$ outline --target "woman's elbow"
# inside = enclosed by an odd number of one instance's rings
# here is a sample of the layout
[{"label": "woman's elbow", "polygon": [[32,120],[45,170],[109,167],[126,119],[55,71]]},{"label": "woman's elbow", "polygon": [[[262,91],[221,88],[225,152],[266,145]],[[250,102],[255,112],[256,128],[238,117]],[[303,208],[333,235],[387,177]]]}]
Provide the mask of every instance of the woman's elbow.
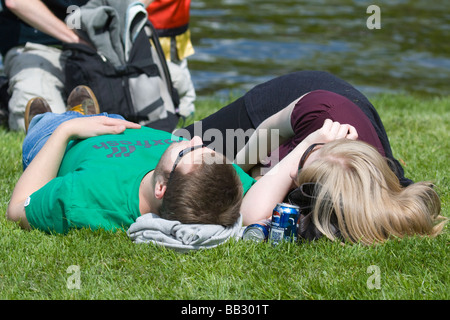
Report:
[{"label": "woman's elbow", "polygon": [[241,207],[241,212],[243,220],[243,225],[249,225],[265,219],[267,219],[271,217],[271,210],[267,210],[267,208],[260,208],[259,206],[255,205],[251,205],[243,203]]}]

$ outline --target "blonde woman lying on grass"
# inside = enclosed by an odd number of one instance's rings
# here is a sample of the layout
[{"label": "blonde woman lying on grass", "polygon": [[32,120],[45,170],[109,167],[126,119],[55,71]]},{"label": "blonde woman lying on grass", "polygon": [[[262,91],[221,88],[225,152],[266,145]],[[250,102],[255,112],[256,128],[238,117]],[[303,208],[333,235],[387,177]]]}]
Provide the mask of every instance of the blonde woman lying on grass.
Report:
[{"label": "blonde woman lying on grass", "polygon": [[439,197],[430,182],[419,182],[403,187],[383,156],[372,146],[363,141],[356,140],[358,135],[354,127],[326,120],[322,128],[311,134],[273,168],[274,174],[270,172],[259,179],[246,194],[241,207],[241,211],[247,224],[270,217],[272,208],[279,202],[286,201],[300,206],[302,214],[299,225],[299,238],[310,240],[318,239],[323,235],[332,240],[339,239],[347,242],[369,244],[382,242],[393,236],[398,237],[417,235],[435,236],[441,233],[447,219],[440,215],[441,206]]},{"label": "blonde woman lying on grass", "polygon": [[[324,235],[329,238],[368,244],[384,241],[392,236],[401,237],[417,234],[435,236],[442,232],[447,219],[440,216],[440,200],[431,183],[425,182],[415,183],[406,177],[400,163],[394,156],[382,122],[375,108],[367,98],[349,83],[329,73],[320,71],[300,71],[278,77],[254,87],[243,96],[206,118],[183,129],[191,135],[202,135],[204,143],[214,144],[224,154],[232,156],[236,164],[249,173],[259,172],[261,162],[266,163],[266,170],[271,169],[253,185],[244,197],[241,209],[245,225],[269,218],[276,203],[289,201],[300,206],[302,210],[299,232],[300,239],[316,239]],[[227,139],[229,130],[236,133],[239,129],[243,133],[252,132],[250,136]],[[208,133],[211,128],[219,131],[225,139],[210,139]],[[266,146],[271,153],[267,162],[267,153],[257,151],[258,159],[252,159],[260,146]],[[273,129],[278,134],[278,144],[271,141]],[[238,143],[247,139],[244,145]]]}]

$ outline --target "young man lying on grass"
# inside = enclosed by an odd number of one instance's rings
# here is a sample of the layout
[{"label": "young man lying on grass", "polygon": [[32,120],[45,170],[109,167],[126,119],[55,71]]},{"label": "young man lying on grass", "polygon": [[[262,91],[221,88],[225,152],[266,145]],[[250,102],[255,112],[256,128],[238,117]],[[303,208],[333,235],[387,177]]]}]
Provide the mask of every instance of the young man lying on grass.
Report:
[{"label": "young man lying on grass", "polygon": [[197,223],[233,226],[240,216],[239,210],[243,194],[255,181],[238,168],[226,162],[222,155],[204,146],[198,137],[189,141],[183,140],[173,141],[174,136],[169,133],[144,127],[125,120],[119,116],[100,114],[96,100],[89,88],[75,88],[68,101],[68,111],[62,114],[54,114],[44,99],[36,98],[29,102],[26,112],[27,135],[24,141],[23,152],[24,171],[13,192],[7,211],[7,218],[19,222],[24,229],[35,228],[48,232],[65,233],[72,228],[84,228],[112,230],[128,228],[139,216],[151,212],[170,220],[177,220],[183,223]]}]

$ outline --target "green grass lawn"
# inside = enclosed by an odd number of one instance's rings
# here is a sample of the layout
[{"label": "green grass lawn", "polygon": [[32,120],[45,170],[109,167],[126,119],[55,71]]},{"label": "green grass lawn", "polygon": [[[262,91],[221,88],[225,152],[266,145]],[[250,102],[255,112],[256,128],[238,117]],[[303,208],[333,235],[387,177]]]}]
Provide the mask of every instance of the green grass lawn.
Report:
[{"label": "green grass lawn", "polygon": [[[0,217],[0,299],[193,299],[256,300],[340,299],[449,299],[449,239],[448,226],[443,234],[435,239],[424,238],[394,239],[372,248],[359,245],[342,245],[325,240],[304,244],[285,243],[275,248],[268,244],[232,241],[213,249],[182,254],[152,245],[138,245],[131,242],[124,232],[110,232],[83,230],[72,231],[66,235],[50,235],[37,231],[23,231],[13,223],[6,221],[3,213]],[[380,114],[390,139],[394,154],[404,165],[406,176],[415,180],[429,180],[435,182],[442,201],[442,213],[449,218],[449,145],[450,97],[430,99],[415,98],[403,95],[380,95],[372,99]],[[0,129],[0,180],[0,199],[1,213],[5,211],[14,186],[21,173],[21,143],[25,134]],[[208,115],[226,102],[211,99],[198,101],[196,119]]]}]

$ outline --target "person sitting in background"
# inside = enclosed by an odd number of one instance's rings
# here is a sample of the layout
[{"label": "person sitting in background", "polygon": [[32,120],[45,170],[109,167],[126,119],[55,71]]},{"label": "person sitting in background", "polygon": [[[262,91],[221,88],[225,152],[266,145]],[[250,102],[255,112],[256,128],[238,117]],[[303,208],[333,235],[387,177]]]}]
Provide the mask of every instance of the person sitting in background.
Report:
[{"label": "person sitting in background", "polygon": [[72,42],[76,43],[83,42],[74,31],[67,26],[64,21],[69,5],[82,6],[87,0],[58,1],[22,0],[1,0],[0,22],[0,50],[3,57],[4,70],[9,82],[8,90],[10,97],[8,104],[9,114],[8,124],[11,130],[24,130],[24,114],[27,102],[31,99],[38,96],[44,97],[51,105],[55,113],[61,113],[65,111],[66,99],[64,92],[64,60],[59,47],[63,42]]}]

